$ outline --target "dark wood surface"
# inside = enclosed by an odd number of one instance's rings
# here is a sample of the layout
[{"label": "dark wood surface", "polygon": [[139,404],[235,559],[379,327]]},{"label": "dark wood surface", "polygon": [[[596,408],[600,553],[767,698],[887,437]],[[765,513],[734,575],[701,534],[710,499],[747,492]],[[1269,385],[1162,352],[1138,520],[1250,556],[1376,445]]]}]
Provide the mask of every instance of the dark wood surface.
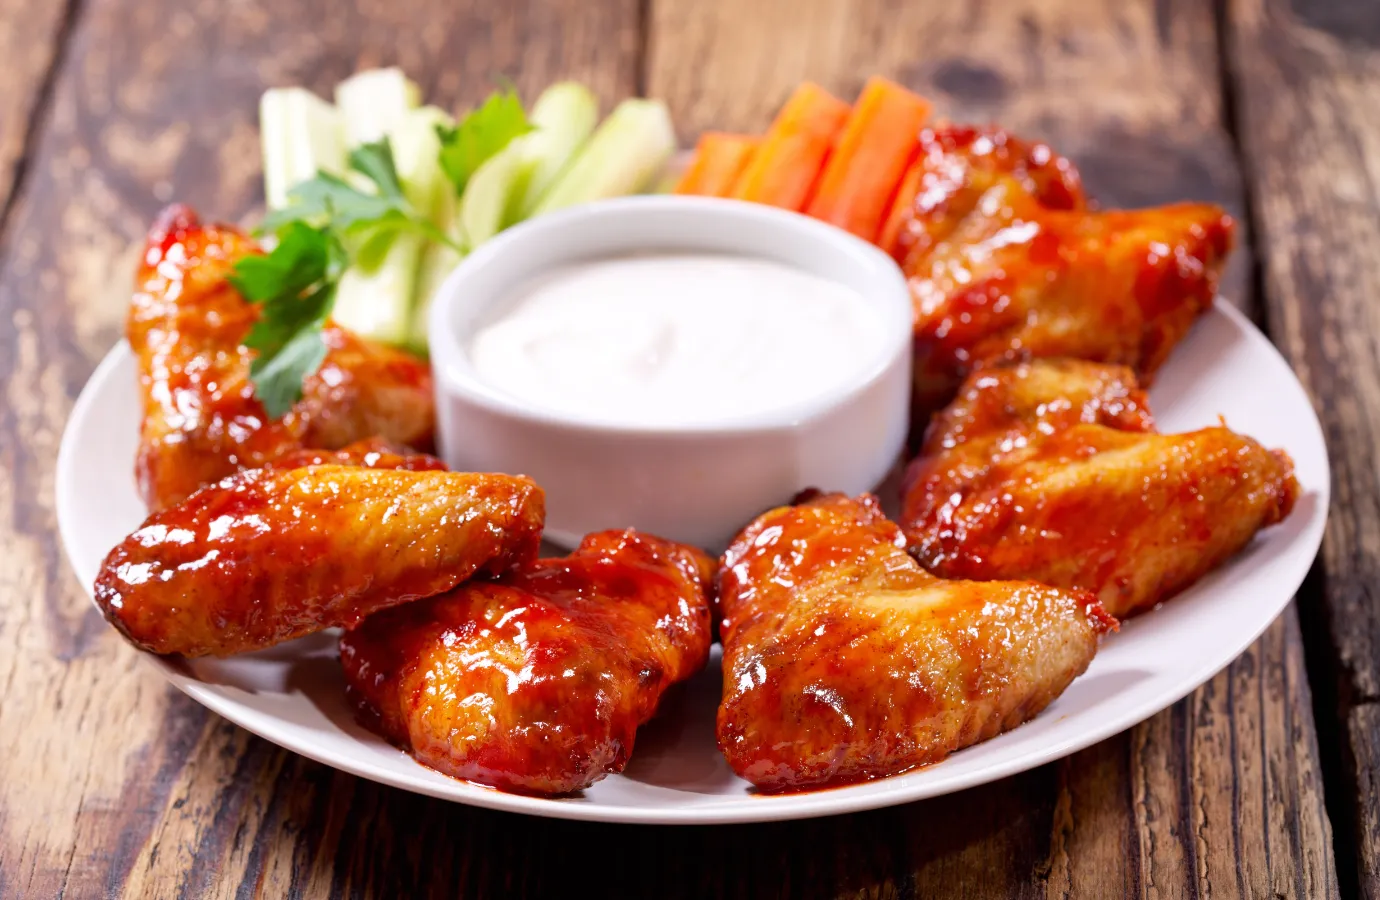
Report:
[{"label": "dark wood surface", "polygon": [[0,210],[8,209],[13,187],[22,176],[16,169],[17,164],[28,156],[27,142],[36,131],[35,120],[42,112],[50,92],[56,59],[68,36],[66,30],[73,18],[66,4],[60,2],[34,3],[29,0],[0,0],[0,58],[5,60],[5,84],[0,90]]},{"label": "dark wood surface", "polygon": [[[1373,771],[1380,748],[1380,611],[1374,598],[1380,558],[1380,361],[1380,11],[1365,3],[1235,0],[1222,8],[1195,2],[848,2],[844,0],[546,2],[179,0],[0,1],[0,381],[0,896],[577,896],[583,886],[614,896],[689,897],[1380,896],[1380,793]],[[63,422],[87,375],[120,333],[135,244],[158,206],[176,197],[225,219],[248,216],[260,202],[255,100],[265,86],[299,82],[322,92],[359,66],[400,63],[436,102],[453,105],[481,98],[502,74],[530,92],[561,75],[587,80],[606,101],[641,91],[668,99],[684,139],[707,127],[761,129],[792,84],[809,77],[849,95],[874,71],[931,94],[946,116],[995,120],[1052,140],[1075,157],[1104,203],[1136,205],[1189,197],[1221,201],[1249,226],[1225,291],[1268,329],[1313,394],[1337,471],[1333,514],[1320,563],[1295,604],[1228,670],[1161,715],[1059,763],[957,795],[856,816],[758,826],[656,829],[555,822],[472,809],[377,786],[292,755],[225,722],[171,689],[102,623],[68,569],[56,542],[51,473]]]},{"label": "dark wood surface", "polygon": [[1380,215],[1380,10],[1364,3],[1289,4],[1275,0],[1233,0],[1226,43],[1229,71],[1239,90],[1235,117],[1252,186],[1265,310],[1274,339],[1310,392],[1321,419],[1333,469],[1334,496],[1325,542],[1309,590],[1309,654],[1329,775],[1329,799],[1338,840],[1337,864],[1344,885],[1368,897],[1380,897],[1380,787],[1375,778],[1380,756],[1380,544],[1380,472],[1376,452],[1380,430]]}]

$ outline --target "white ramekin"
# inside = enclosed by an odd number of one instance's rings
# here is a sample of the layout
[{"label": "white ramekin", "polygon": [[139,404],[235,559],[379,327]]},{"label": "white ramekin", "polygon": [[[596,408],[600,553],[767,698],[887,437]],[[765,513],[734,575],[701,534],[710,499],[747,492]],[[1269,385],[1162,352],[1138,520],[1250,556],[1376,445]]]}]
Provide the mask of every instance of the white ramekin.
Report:
[{"label": "white ramekin", "polygon": [[[881,251],[846,232],[797,214],[737,201],[675,196],[646,196],[603,201],[544,216],[508,230],[467,257],[443,284],[429,313],[429,337],[436,388],[440,453],[453,470],[526,473],[547,491],[547,539],[570,547],[589,531],[630,527],[717,551],[755,515],[810,487],[855,493],[875,488],[896,460],[905,440],[909,399],[912,313],[907,286],[897,266]],[[493,305],[528,278],[549,268],[583,260],[649,250],[725,253],[778,261],[855,288],[888,328],[885,348],[863,375],[810,402],[746,420],[711,426],[631,427],[592,423],[534,408],[480,381],[468,359],[469,339]]]}]

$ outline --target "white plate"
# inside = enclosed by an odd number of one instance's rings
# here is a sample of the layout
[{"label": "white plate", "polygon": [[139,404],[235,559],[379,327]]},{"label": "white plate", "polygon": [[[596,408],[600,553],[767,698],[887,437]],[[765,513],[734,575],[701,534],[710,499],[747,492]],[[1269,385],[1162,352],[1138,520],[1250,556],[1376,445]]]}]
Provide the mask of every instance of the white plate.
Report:
[{"label": "white plate", "polygon": [[[318,635],[241,658],[182,662],[147,657],[176,687],[212,710],[272,742],[329,765],[395,787],[474,805],[562,818],[641,823],[717,823],[792,819],[876,808],[952,792],[1018,773],[1079,750],[1135,724],[1177,701],[1228,664],[1270,624],[1300,585],[1319,547],[1328,506],[1329,470],[1321,431],[1309,401],[1285,362],[1262,335],[1236,311],[1221,303],[1203,318],[1164,369],[1150,397],[1161,429],[1176,432],[1213,424],[1222,414],[1231,427],[1292,454],[1304,494],[1284,524],[1265,531],[1235,559],[1165,606],[1130,622],[1106,641],[1086,674],[1032,723],[918,771],[859,785],[798,795],[759,796],[731,773],[715,746],[713,730],[719,685],[717,649],[709,670],[671,695],[657,719],[642,728],[628,769],[571,798],[544,799],[512,795],[448,778],[423,767],[352,721],[332,634]],[[107,551],[140,523],[145,513],[132,479],[139,412],[134,358],[123,343],[110,352],[85,386],[67,426],[59,453],[56,489],[60,532],[76,575],[89,591]]]}]

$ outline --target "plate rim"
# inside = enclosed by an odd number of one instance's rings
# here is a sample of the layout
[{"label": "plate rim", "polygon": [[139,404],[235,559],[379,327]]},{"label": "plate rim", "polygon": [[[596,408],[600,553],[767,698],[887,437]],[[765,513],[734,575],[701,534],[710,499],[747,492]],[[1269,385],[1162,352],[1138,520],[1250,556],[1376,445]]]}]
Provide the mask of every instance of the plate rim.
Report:
[{"label": "plate rim", "polygon": [[[1207,313],[1221,313],[1257,350],[1264,349],[1289,376],[1290,386],[1309,413],[1310,433],[1299,440],[1314,439],[1322,449],[1316,516],[1295,540],[1309,552],[1299,552],[1280,581],[1291,585],[1272,615],[1256,628],[1238,632],[1228,655],[1215,655],[1180,679],[1174,688],[1063,740],[1049,742],[991,766],[936,781],[933,777],[908,786],[906,778],[937,770],[930,766],[871,781],[796,794],[759,795],[725,804],[709,802],[702,806],[620,806],[569,799],[535,797],[509,793],[458,779],[442,782],[404,776],[371,763],[327,752],[268,733],[258,722],[259,716],[207,684],[182,673],[166,660],[134,650],[173,686],[209,710],[277,746],[336,769],[381,784],[464,805],[560,819],[624,824],[689,825],[734,824],[804,819],[868,811],[945,795],[1017,775],[1077,752],[1139,724],[1183,699],[1230,665],[1263,634],[1291,602],[1315,562],[1326,527],[1332,492],[1332,472],[1324,433],[1311,398],[1276,346],[1239,310],[1219,298]],[[60,542],[69,567],[94,605],[93,585],[86,580],[73,552],[75,525],[66,511],[77,506],[69,476],[78,450],[75,436],[115,371],[134,362],[132,349],[122,337],[93,370],[66,419],[55,464],[54,499]],[[882,783],[895,785],[895,790],[848,793],[855,789]]]}]

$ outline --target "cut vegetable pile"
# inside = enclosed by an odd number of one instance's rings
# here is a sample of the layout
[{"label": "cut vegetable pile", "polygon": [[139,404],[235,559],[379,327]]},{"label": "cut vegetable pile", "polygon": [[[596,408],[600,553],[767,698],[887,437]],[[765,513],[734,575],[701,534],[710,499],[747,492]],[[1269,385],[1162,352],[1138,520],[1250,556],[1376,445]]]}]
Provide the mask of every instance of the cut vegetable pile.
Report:
[{"label": "cut vegetable pile", "polygon": [[921,167],[916,164],[920,133],[931,107],[925,99],[886,79],[871,78],[852,107],[814,83],[802,83],[785,103],[763,138],[709,132],[702,136],[691,163],[675,188],[676,193],[739,198],[792,210],[832,223],[892,253],[898,232],[920,186]]},{"label": "cut vegetable pile", "polygon": [[267,215],[262,229],[273,248],[267,257],[239,264],[235,283],[263,312],[255,336],[254,389],[277,416],[299,398],[302,380],[319,366],[323,353],[320,332],[327,317],[366,338],[425,354],[427,311],[441,283],[468,252],[517,222],[580,203],[668,187],[681,194],[734,198],[795,210],[836,225],[891,252],[920,188],[919,135],[931,108],[924,99],[885,79],[871,78],[852,107],[812,82],[799,85],[762,137],[714,132],[702,135],[690,165],[676,182],[664,186],[666,165],[677,146],[669,112],[661,100],[625,99],[600,124],[597,101],[588,89],[571,81],[552,85],[526,110],[513,88],[502,88],[458,119],[438,107],[421,105],[421,91],[398,68],[362,72],[337,85],[333,105],[300,87],[268,90],[260,101]]},{"label": "cut vegetable pile", "polygon": [[533,216],[580,203],[645,191],[655,186],[676,146],[669,113],[661,101],[634,98],[620,103],[600,124],[596,99],[584,85],[566,81],[547,88],[527,112],[511,87],[495,91],[482,105],[458,118],[435,106],[421,106],[421,92],[398,68],[362,72],[337,85],[334,105],[299,87],[272,89],[263,94],[260,107],[267,215],[262,228],[273,248],[267,256],[241,262],[234,278],[242,293],[262,308],[254,378],[256,392],[276,417],[299,398],[302,380],[319,366],[322,356],[320,331],[327,317],[366,338],[426,353],[426,312],[438,287],[463,256],[504,229]]}]

